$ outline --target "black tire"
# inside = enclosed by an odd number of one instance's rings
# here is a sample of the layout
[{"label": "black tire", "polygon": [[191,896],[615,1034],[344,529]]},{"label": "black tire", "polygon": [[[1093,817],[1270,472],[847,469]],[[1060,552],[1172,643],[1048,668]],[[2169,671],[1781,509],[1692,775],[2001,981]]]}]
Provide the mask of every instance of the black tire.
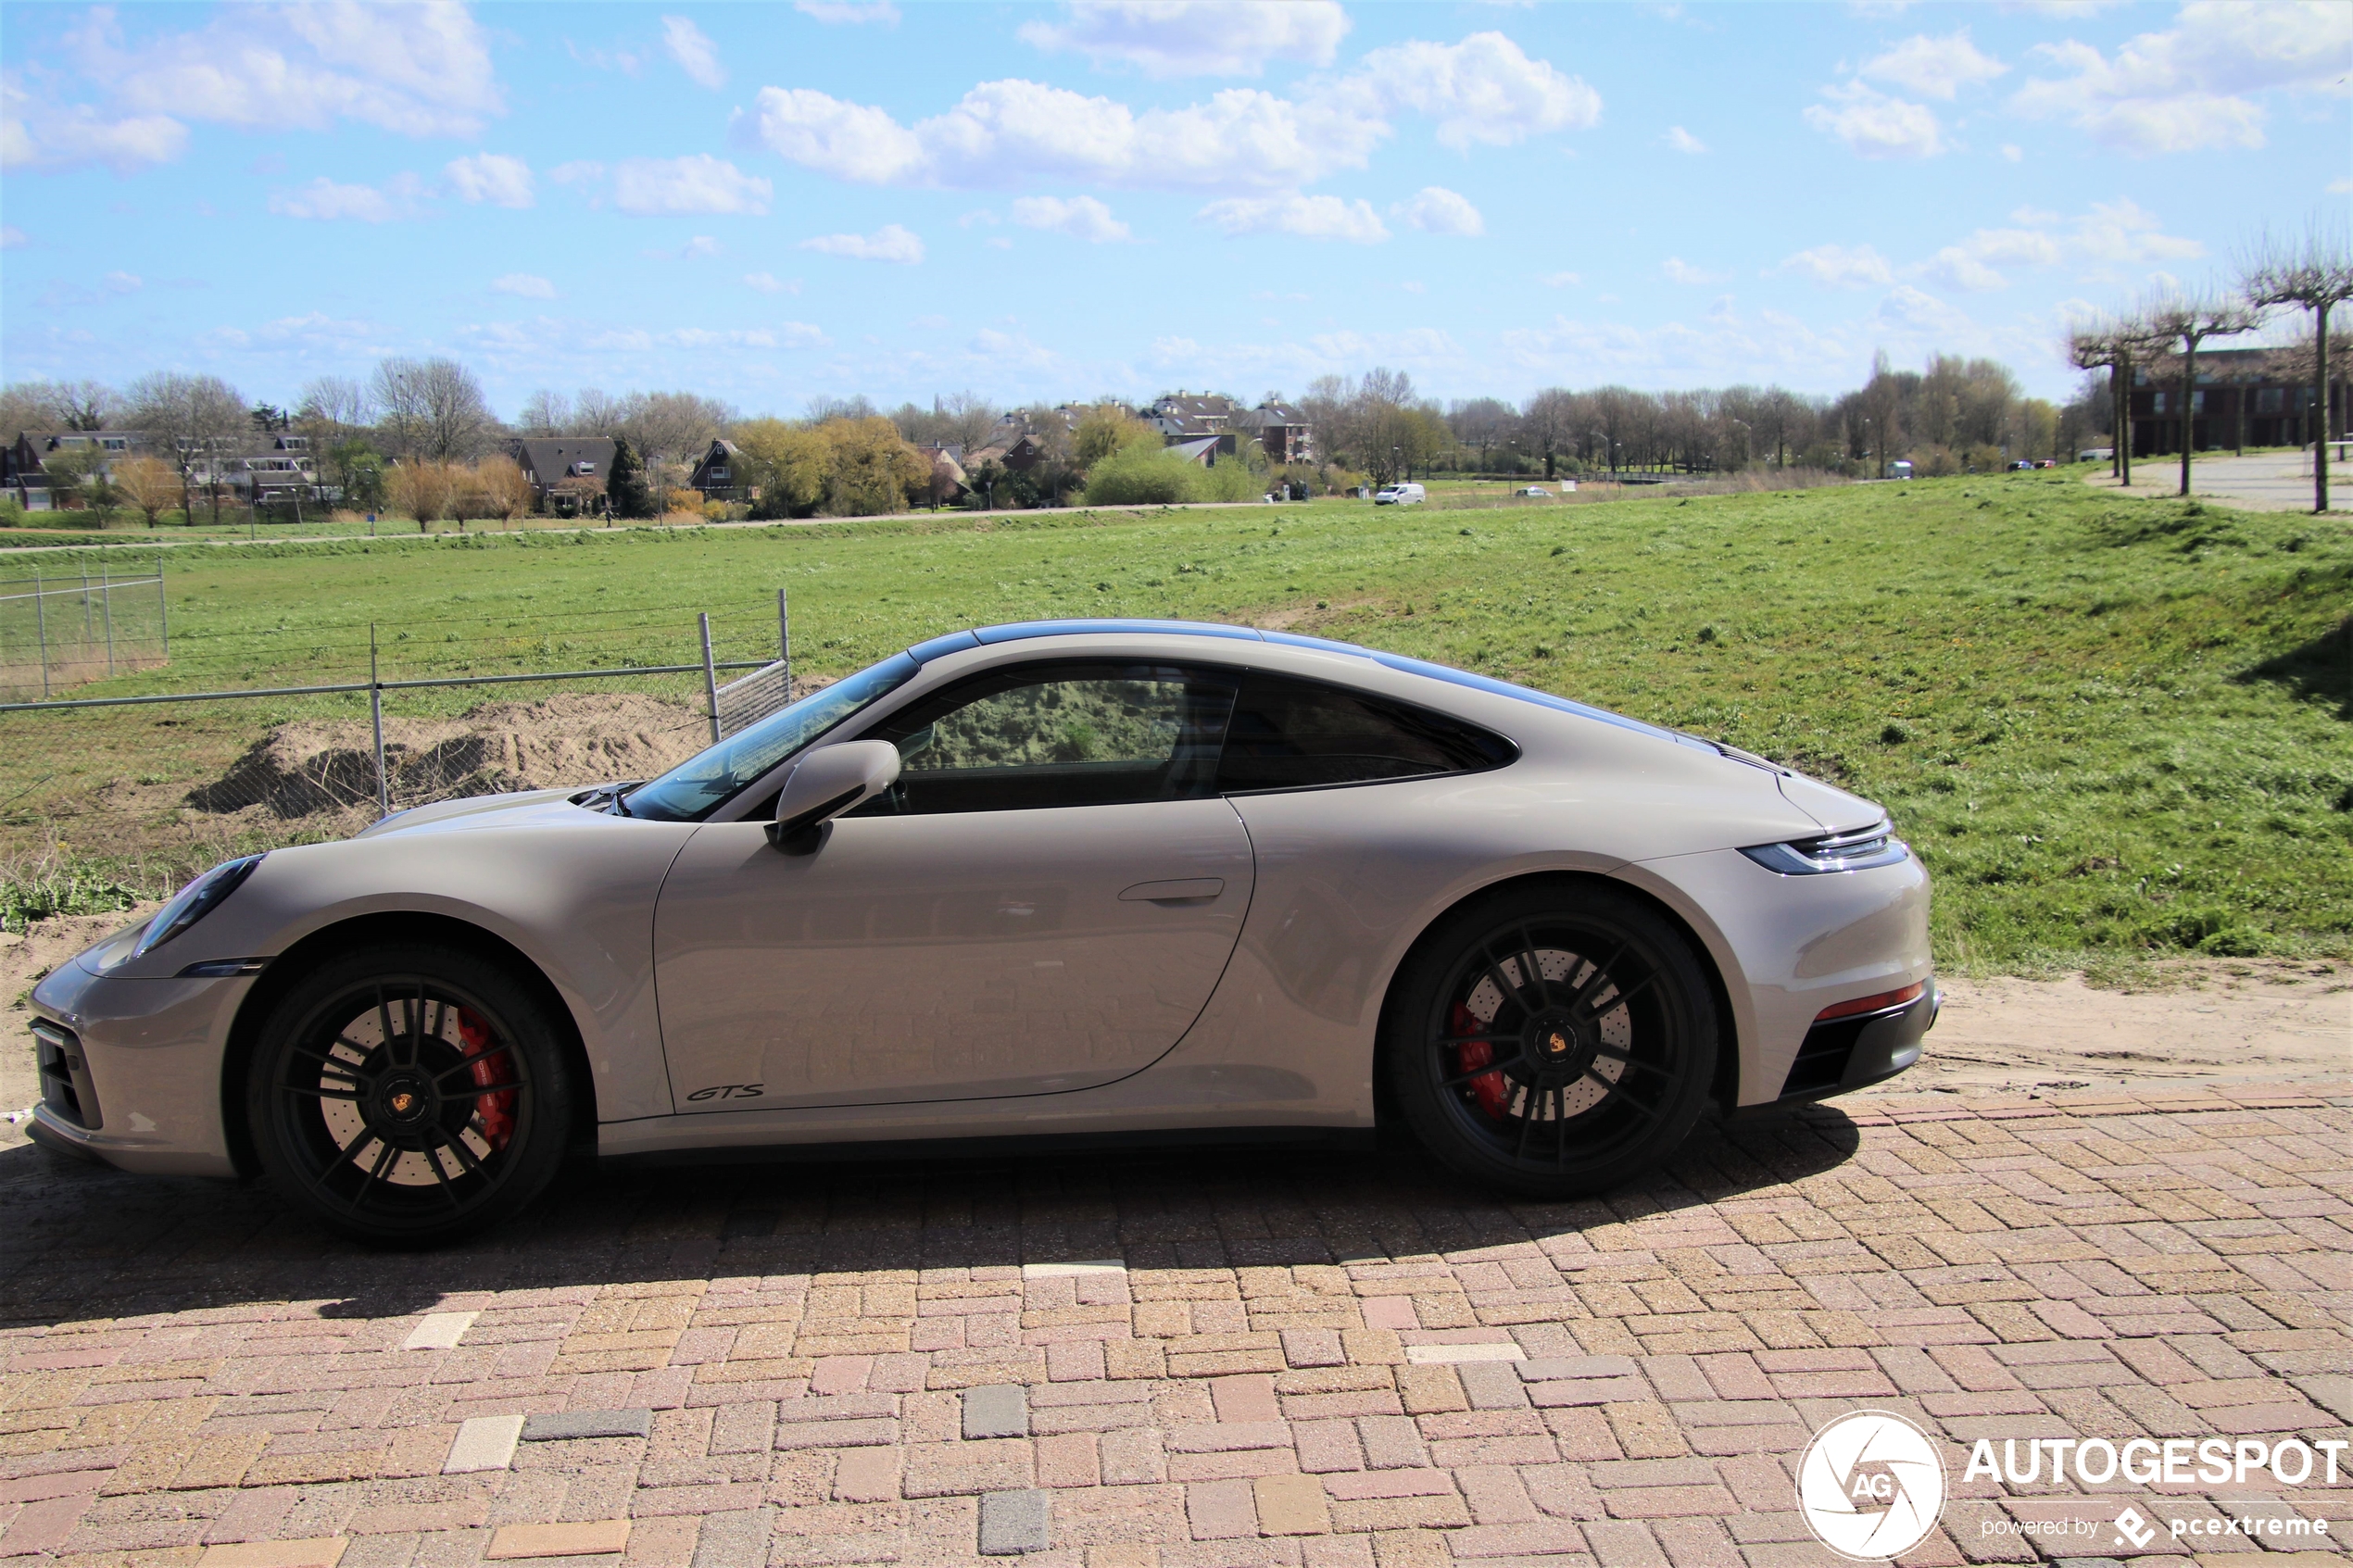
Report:
[{"label": "black tire", "polygon": [[495,961],[436,943],[400,943],[333,955],[321,962],[274,1005],[259,1034],[245,1085],[248,1123],[262,1165],[285,1201],[328,1228],[375,1247],[431,1247],[510,1219],[542,1191],[562,1162],[573,1109],[570,1077],[559,1037],[534,989]]},{"label": "black tire", "polygon": [[1480,897],[1450,913],[1427,935],[1401,971],[1383,1021],[1382,1071],[1403,1118],[1429,1152],[1462,1174],[1516,1194],[1554,1199],[1602,1191],[1650,1170],[1681,1145],[1705,1105],[1718,1057],[1718,1020],[1705,970],[1686,937],[1642,900],[1597,883],[1529,884]]}]

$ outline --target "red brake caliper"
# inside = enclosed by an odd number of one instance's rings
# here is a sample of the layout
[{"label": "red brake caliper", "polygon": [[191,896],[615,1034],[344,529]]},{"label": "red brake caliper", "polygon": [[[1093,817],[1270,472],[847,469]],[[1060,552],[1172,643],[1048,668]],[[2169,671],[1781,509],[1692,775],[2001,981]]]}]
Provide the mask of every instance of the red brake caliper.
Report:
[{"label": "red brake caliper", "polygon": [[[476,1096],[476,1110],[485,1137],[494,1149],[504,1149],[510,1140],[514,1130],[515,1088],[498,1086],[513,1083],[505,1056],[490,1060],[473,1060],[471,1063],[471,1075],[478,1088],[496,1091]],[[494,1037],[485,1022],[469,1010],[459,1009],[459,1022],[464,1056],[476,1059],[494,1048]]]},{"label": "red brake caliper", "polygon": [[[1511,1090],[1501,1072],[1491,1072],[1471,1080],[1469,1085],[1485,1113],[1498,1119],[1504,1116]],[[1492,1045],[1487,1041],[1465,1041],[1457,1045],[1459,1069],[1466,1072],[1490,1063],[1494,1056]],[[1457,1002],[1453,1009],[1450,1022],[1451,1031],[1458,1035],[1478,1033],[1486,1028],[1464,1004]]]}]

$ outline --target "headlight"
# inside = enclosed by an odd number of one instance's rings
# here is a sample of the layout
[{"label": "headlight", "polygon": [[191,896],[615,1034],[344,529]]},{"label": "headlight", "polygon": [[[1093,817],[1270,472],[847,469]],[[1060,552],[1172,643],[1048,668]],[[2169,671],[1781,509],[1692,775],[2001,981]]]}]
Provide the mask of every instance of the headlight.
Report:
[{"label": "headlight", "polygon": [[223,902],[259,864],[264,855],[258,854],[224,862],[193,880],[150,921],[131,956],[140,957],[173,939]]},{"label": "headlight", "polygon": [[1741,852],[1765,868],[1782,875],[1813,875],[1869,869],[1900,862],[1908,857],[1908,846],[1894,836],[1891,821],[1884,818],[1871,827],[1812,839],[1743,847]]}]

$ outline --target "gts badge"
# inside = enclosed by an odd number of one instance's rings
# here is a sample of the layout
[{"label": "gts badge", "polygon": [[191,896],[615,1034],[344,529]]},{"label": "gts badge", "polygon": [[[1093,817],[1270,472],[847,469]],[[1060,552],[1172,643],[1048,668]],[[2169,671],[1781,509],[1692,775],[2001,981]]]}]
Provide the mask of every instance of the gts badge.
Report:
[{"label": "gts badge", "polygon": [[764,1085],[759,1083],[749,1084],[711,1085],[691,1092],[686,1098],[689,1101],[699,1102],[716,1099],[727,1099],[759,1098],[762,1097]]}]

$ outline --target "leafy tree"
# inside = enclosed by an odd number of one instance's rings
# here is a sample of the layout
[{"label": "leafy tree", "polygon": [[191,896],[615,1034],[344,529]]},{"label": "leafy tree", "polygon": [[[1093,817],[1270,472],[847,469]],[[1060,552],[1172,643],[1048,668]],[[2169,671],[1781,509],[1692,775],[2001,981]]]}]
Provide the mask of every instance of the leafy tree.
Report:
[{"label": "leafy tree", "polygon": [[137,454],[119,459],[111,466],[114,484],[130,505],[143,514],[150,529],[157,527],[159,514],[181,496],[180,479],[171,466],[150,455]]},{"label": "leafy tree", "polygon": [[648,519],[656,515],[655,502],[642,464],[625,438],[616,437],[614,456],[608,479],[607,495],[613,512],[623,519]]},{"label": "leafy tree", "polygon": [[900,437],[895,424],[886,417],[830,420],[818,428],[831,450],[831,470],[824,509],[833,516],[885,515],[907,510],[912,497],[925,493],[931,478],[930,463]]},{"label": "leafy tree", "polygon": [[762,520],[808,515],[824,498],[833,464],[829,441],[818,432],[773,418],[761,418],[738,423],[731,438],[738,451],[738,465],[746,482],[757,487],[758,495],[750,516]]},{"label": "leafy tree", "polygon": [[1089,505],[1118,506],[1173,504],[1196,499],[1203,470],[1171,448],[1151,448],[1139,445],[1126,447],[1098,461],[1088,471],[1084,500]]},{"label": "leafy tree", "polygon": [[1089,407],[1080,418],[1073,437],[1073,464],[1083,473],[1104,458],[1132,446],[1164,445],[1159,431],[1133,416],[1117,404],[1107,402]]},{"label": "leafy tree", "polygon": [[327,470],[341,492],[344,505],[371,511],[383,508],[386,493],[384,458],[363,440],[354,438],[339,442],[327,451]]}]

